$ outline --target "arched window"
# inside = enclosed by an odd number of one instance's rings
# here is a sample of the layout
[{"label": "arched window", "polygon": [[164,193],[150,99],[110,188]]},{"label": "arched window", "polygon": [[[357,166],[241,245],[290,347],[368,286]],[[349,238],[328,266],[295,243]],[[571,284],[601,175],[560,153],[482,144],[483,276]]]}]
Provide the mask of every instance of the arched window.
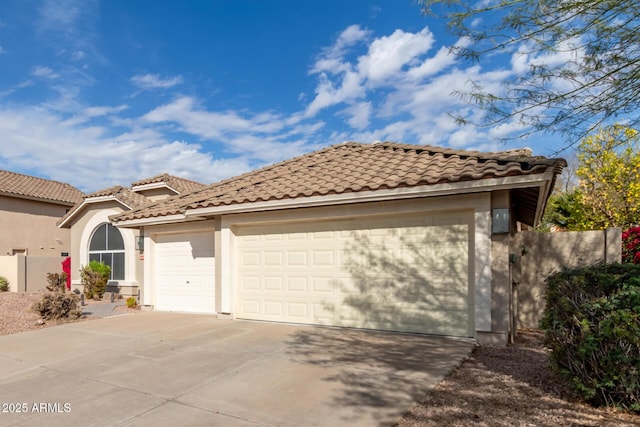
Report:
[{"label": "arched window", "polygon": [[96,261],[101,262],[111,267],[111,280],[124,280],[125,272],[125,257],[124,242],[121,233],[117,228],[110,224],[104,223],[99,226],[95,229],[90,241],[89,248],[89,261]]}]

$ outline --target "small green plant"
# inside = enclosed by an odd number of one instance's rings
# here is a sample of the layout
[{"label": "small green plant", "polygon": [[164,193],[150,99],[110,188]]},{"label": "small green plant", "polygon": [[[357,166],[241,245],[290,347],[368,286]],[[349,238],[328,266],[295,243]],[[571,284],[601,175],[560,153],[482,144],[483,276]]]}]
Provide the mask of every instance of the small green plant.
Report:
[{"label": "small green plant", "polygon": [[68,294],[61,292],[56,292],[43,295],[43,298],[32,306],[33,311],[38,312],[43,320],[74,319],[81,317],[82,313],[78,306],[78,297],[73,294]]},{"label": "small green plant", "polygon": [[49,284],[46,287],[48,291],[55,292],[59,292],[66,293],[66,288],[67,274],[63,272],[64,273],[47,273],[47,280]]},{"label": "small green plant", "polygon": [[137,303],[137,299],[134,297],[130,297],[126,299],[126,304],[128,308],[137,308],[138,304]]},{"label": "small green plant", "polygon": [[0,277],[0,292],[5,292],[9,290],[9,283],[8,281],[5,277],[1,276]]},{"label": "small green plant", "polygon": [[104,293],[110,276],[111,268],[107,265],[94,260],[90,262],[87,266],[82,267],[80,271],[85,297],[89,299],[101,299]]},{"label": "small green plant", "polygon": [[640,413],[640,264],[599,264],[594,266],[563,270],[547,278],[546,305],[541,325],[545,332],[545,342],[552,351],[551,358],[552,366],[570,381],[575,390],[586,400],[595,405],[620,407]]}]

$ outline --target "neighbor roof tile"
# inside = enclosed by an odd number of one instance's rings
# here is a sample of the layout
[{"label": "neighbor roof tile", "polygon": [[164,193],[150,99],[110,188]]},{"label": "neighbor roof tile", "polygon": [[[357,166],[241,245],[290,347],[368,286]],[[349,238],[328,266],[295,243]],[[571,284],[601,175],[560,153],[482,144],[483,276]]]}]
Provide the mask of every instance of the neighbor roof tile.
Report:
[{"label": "neighbor roof tile", "polygon": [[37,177],[20,174],[18,173],[0,170],[0,194],[8,195],[18,197],[35,199],[60,203],[66,205],[72,205],[82,200],[83,194],[81,191],[69,184]]}]

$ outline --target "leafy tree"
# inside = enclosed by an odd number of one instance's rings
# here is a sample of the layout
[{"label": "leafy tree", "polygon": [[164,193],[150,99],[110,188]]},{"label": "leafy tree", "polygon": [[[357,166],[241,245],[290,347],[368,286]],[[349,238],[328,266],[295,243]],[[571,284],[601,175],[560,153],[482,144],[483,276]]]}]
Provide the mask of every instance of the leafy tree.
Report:
[{"label": "leafy tree", "polygon": [[587,221],[585,225],[593,229],[610,227],[621,227],[625,229],[640,222],[640,139],[637,131],[628,127],[615,125],[602,129],[597,133],[584,139],[578,149],[578,156],[579,166],[576,172],[580,182],[581,196],[581,202],[585,207]]},{"label": "leafy tree", "polygon": [[624,118],[631,127],[640,124],[640,45],[640,2],[633,0],[498,0],[478,1],[456,0],[419,0],[426,14],[445,18],[451,33],[464,39],[453,48],[458,57],[475,61],[506,53],[526,66],[506,82],[505,93],[492,93],[476,83],[470,92],[461,94],[488,111],[484,124],[492,126],[512,119],[518,119],[530,132],[544,130],[561,133],[576,141],[618,118]]},{"label": "leafy tree", "polygon": [[539,228],[540,231],[579,231],[585,229],[586,220],[585,215],[585,209],[582,203],[581,194],[578,189],[552,194],[547,203],[546,209]]},{"label": "leafy tree", "polygon": [[598,229],[615,226],[625,229],[631,225],[640,223],[640,152],[638,144],[640,140],[635,130],[618,125],[605,128],[581,141],[577,153],[577,166],[574,173],[579,182],[575,188],[565,187],[564,191],[557,192],[550,197],[539,230],[546,231],[557,229],[571,231]]}]

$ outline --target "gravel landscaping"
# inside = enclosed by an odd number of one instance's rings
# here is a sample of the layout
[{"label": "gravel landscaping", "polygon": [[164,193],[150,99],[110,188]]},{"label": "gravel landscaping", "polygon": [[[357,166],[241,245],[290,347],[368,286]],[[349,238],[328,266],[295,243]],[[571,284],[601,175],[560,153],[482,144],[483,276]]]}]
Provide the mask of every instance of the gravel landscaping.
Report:
[{"label": "gravel landscaping", "polygon": [[[593,408],[579,401],[562,382],[548,368],[548,351],[542,345],[542,334],[538,331],[521,331],[516,344],[506,348],[477,347],[467,360],[427,394],[422,402],[411,409],[398,423],[397,427],[434,426],[572,426],[576,427],[591,426],[640,426],[640,415],[636,415],[602,408]],[[43,291],[28,293],[0,292],[0,335],[4,335],[54,326],[62,322],[48,322],[43,325],[36,325],[39,316],[30,309],[33,303],[41,299]],[[116,309],[124,313],[139,311],[122,306]],[[108,303],[88,300],[87,305]],[[92,319],[84,315],[79,321]]]},{"label": "gravel landscaping", "polygon": [[571,426],[575,427],[592,426],[640,426],[640,416],[602,408],[594,408],[580,401],[548,367],[548,351],[542,345],[543,334],[538,331],[521,331],[515,345],[505,348],[477,347],[467,360],[427,394],[423,401],[404,416],[397,425],[401,427],[428,426],[519,426],[527,427],[542,426]]},{"label": "gravel landscaping", "polygon": [[[42,299],[42,295],[47,291],[37,291],[33,292],[22,293],[6,292],[0,292],[0,336],[58,325],[66,321],[48,321],[41,325],[35,323],[40,319],[39,315],[31,310],[31,306],[36,302]],[[130,312],[134,313],[140,311],[136,309],[130,309],[125,306],[123,307],[117,307],[116,310],[123,313]],[[111,301],[102,301],[86,300],[85,305],[106,304]],[[80,321],[92,319],[95,317],[89,316],[84,316],[76,321]]]}]

